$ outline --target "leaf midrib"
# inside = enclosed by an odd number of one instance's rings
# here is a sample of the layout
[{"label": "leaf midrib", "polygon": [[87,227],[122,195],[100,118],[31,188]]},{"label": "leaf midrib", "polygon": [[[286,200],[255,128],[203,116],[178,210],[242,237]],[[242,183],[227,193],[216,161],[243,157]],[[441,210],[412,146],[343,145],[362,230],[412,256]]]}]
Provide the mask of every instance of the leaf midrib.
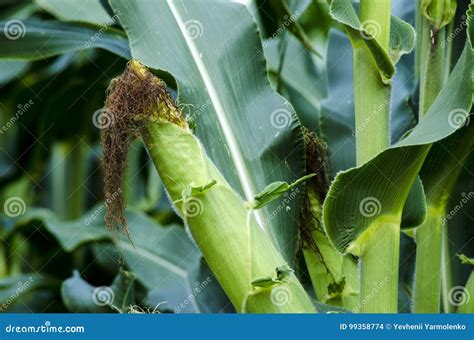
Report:
[{"label": "leaf midrib", "polygon": [[[256,191],[253,187],[251,179],[244,160],[240,151],[230,124],[227,119],[224,108],[219,98],[215,87],[204,63],[199,56],[199,52],[192,38],[187,35],[185,24],[173,0],[167,0],[168,6],[189,50],[193,60],[198,70],[200,76],[205,86],[218,120],[220,126],[227,143],[232,160],[236,168],[236,171],[246,199],[251,202],[256,194]],[[257,222],[263,229],[264,223],[260,211],[254,211],[254,214]]]}]

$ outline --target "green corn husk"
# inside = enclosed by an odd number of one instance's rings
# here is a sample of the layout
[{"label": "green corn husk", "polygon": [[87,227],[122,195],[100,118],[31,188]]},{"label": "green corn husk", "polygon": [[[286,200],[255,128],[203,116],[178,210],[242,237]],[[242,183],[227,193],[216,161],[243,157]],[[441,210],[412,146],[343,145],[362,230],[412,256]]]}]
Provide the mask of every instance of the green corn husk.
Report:
[{"label": "green corn husk", "polygon": [[[128,134],[140,134],[172,201],[175,202],[178,213],[183,219],[194,240],[201,250],[208,264],[238,312],[259,313],[295,313],[316,312],[312,302],[300,283],[282,256],[275,248],[265,231],[258,226],[251,211],[245,207],[245,203],[230,186],[208,157],[200,142],[193,134],[180,112],[164,89],[163,83],[137,62],[132,61],[123,75],[114,81],[109,92],[107,109],[115,116],[125,113],[131,116],[115,118],[120,122],[127,121],[134,126]],[[108,131],[103,138],[104,145],[110,147],[114,139],[106,137],[112,133]],[[145,99],[137,103],[137,97],[140,93]],[[117,184],[118,180],[109,178],[109,183]],[[132,90],[138,86],[141,90],[137,93]],[[121,206],[115,206],[115,211],[120,210]],[[118,158],[110,156],[117,163]],[[121,221],[120,215],[115,221]]]}]

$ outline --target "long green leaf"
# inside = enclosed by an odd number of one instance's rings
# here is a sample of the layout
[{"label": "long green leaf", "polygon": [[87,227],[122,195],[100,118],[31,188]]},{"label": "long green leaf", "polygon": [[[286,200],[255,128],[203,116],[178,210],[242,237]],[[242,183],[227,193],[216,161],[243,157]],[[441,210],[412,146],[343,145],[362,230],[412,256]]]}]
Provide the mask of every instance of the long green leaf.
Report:
[{"label": "long green leaf", "polygon": [[36,4],[45,10],[49,12],[61,20],[68,21],[76,21],[87,22],[101,25],[109,23],[111,19],[106,10],[102,6],[99,0],[83,0],[79,1],[73,0],[35,0]]},{"label": "long green leaf", "polygon": [[[163,297],[163,301],[168,301],[167,307],[172,309],[177,308],[179,304],[185,301],[188,296],[193,294],[194,284],[198,276],[201,258],[201,254],[191,242],[183,229],[177,226],[165,228],[161,227],[142,214],[128,212],[126,216],[129,222],[129,227],[133,245],[129,241],[127,237],[122,236],[118,242],[118,246],[128,267],[134,272],[138,280],[149,290],[155,290]],[[199,311],[199,306],[194,299],[188,302],[193,306],[192,311]]]},{"label": "long green leaf", "polygon": [[[70,252],[85,244],[97,244],[101,242],[115,242],[120,254],[120,258],[113,261],[124,262],[130,270],[149,292],[148,302],[153,309],[160,303],[160,310],[164,309],[184,313],[208,312],[225,310],[230,303],[213,275],[201,261],[202,255],[189,238],[184,229],[178,226],[163,227],[142,213],[135,210],[130,210],[126,212],[132,244],[126,235],[121,234],[117,237],[116,233],[107,230],[104,223],[105,205],[98,205],[75,221],[60,221],[51,211],[44,209],[28,209],[23,216],[14,221],[14,227],[8,237],[21,229],[31,225],[42,226],[54,236],[65,251]],[[94,288],[78,277],[72,277],[63,284],[63,297],[67,296],[67,307],[73,312],[96,311],[105,311],[101,306],[94,306],[89,298],[85,304],[81,296],[89,296]],[[205,285],[207,293],[201,293]],[[196,286],[202,287],[196,291]],[[116,297],[120,292],[115,292]],[[208,297],[212,293],[213,298]]]},{"label": "long green leaf", "polygon": [[67,23],[55,21],[18,20],[0,21],[0,31],[5,33],[0,35],[0,44],[2,48],[0,51],[0,58],[7,59],[30,60],[38,60],[64,53],[92,48],[101,48],[116,54],[124,58],[129,59],[130,55],[127,39],[121,32],[109,27],[105,29],[101,27],[87,24],[71,23]]},{"label": "long green leaf", "polygon": [[99,205],[97,208],[87,213],[81,218],[74,221],[62,221],[55,216],[50,210],[37,208],[27,209],[25,214],[15,221],[15,228],[10,231],[10,235],[14,233],[20,228],[33,224],[38,226],[41,225],[55,237],[65,251],[71,252],[79,246],[91,242],[97,242],[109,240],[110,234],[103,226],[103,218],[98,216],[105,210],[105,206]]},{"label": "long green leaf", "polygon": [[110,286],[103,286],[95,287],[80,277],[79,272],[74,271],[72,277],[64,281],[61,288],[61,294],[63,302],[70,312],[77,313],[104,313],[119,312],[124,313],[129,312],[132,306],[135,305],[134,292],[134,278],[131,273],[123,271],[119,273]]},{"label": "long green leaf", "polygon": [[[421,175],[426,189],[429,215],[425,222],[416,230],[417,254],[415,278],[414,305],[413,303],[414,312],[425,313],[438,312],[440,304],[440,291],[442,276],[447,284],[446,275],[452,275],[449,271],[450,264],[442,265],[442,247],[444,230],[448,220],[452,218],[447,210],[448,200],[463,169],[464,163],[467,157],[474,147],[474,125],[468,125],[446,139],[434,144],[429,153],[421,171]],[[450,287],[444,287],[443,296],[448,297]],[[450,260],[446,258],[445,262]]]}]

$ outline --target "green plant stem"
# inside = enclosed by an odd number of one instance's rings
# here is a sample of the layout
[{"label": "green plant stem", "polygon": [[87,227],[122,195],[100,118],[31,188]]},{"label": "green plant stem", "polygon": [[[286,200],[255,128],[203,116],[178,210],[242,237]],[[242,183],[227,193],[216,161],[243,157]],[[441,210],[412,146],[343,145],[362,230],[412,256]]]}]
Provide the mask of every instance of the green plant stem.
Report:
[{"label": "green plant stem", "polygon": [[416,313],[439,313],[440,307],[441,281],[442,238],[443,232],[443,226],[442,219],[445,214],[445,207],[429,207],[427,217],[425,221],[416,231],[416,241],[417,245],[416,256],[415,283],[414,291],[413,310]]},{"label": "green plant stem", "polygon": [[[362,164],[389,146],[389,136],[390,86],[384,84],[381,80],[380,73],[370,52],[367,48],[362,48],[354,46],[354,80],[355,102],[356,144],[356,150],[357,164]],[[388,52],[389,46],[390,22],[390,0],[362,0],[360,7],[360,19],[363,24],[374,22],[376,29],[376,39]]]},{"label": "green plant stem", "polygon": [[444,78],[443,83],[446,83],[449,77],[451,70],[451,66],[453,50],[453,39],[446,39],[452,34],[454,27],[454,21],[452,21],[445,30],[445,37],[446,41],[445,46],[444,44],[446,50],[445,55],[445,65]]},{"label": "green plant stem", "polygon": [[[389,119],[391,87],[382,82],[379,71],[369,50],[354,46],[354,75],[356,126],[356,146],[357,164],[361,165],[389,146]],[[361,264],[360,311],[374,313],[397,312],[398,284],[399,234],[401,225],[392,223],[383,223],[378,225],[364,246],[364,250],[360,257]],[[391,4],[389,0],[362,0],[360,6],[360,19],[362,23],[376,22],[377,34],[376,38],[383,48],[389,50]]]},{"label": "green plant stem", "polygon": [[398,309],[398,277],[400,234],[400,223],[384,222],[375,227],[374,232],[364,246],[364,249],[360,257],[361,263],[361,285],[359,311],[363,313],[397,313]]},{"label": "green plant stem", "polygon": [[441,269],[441,295],[443,311],[446,313],[454,313],[455,309],[453,305],[448,301],[449,291],[453,286],[452,270],[451,261],[450,244],[448,236],[448,229],[443,227],[442,244],[442,254]]},{"label": "green plant stem", "polygon": [[415,71],[416,79],[418,80],[420,76],[421,70],[421,60],[422,42],[422,38],[421,40],[423,29],[423,16],[421,8],[421,4],[422,0],[416,0],[415,25],[417,40],[416,38],[415,59]]},{"label": "green plant stem", "polygon": [[444,41],[446,37],[446,28],[442,28],[438,31],[432,26],[427,18],[423,18],[422,37],[421,65],[420,86],[420,105],[419,109],[420,117],[423,117],[441,90],[446,80],[445,74],[446,70],[445,59],[446,61],[446,51],[441,47],[440,42]]},{"label": "green plant stem", "polygon": [[[443,224],[442,219],[446,212],[445,204],[440,204],[441,198],[431,200],[428,196],[428,204],[429,208],[426,220],[416,231],[416,240],[417,246],[415,276],[415,286],[413,302],[413,312],[418,313],[439,313],[440,309],[441,287],[441,268],[443,248]],[[441,43],[446,41],[447,27],[438,28],[420,12],[422,26],[421,47],[420,103],[419,112],[420,120],[426,113],[439,94],[447,79],[450,69],[450,46]],[[442,1],[434,1],[434,14],[438,17],[442,15]]]}]

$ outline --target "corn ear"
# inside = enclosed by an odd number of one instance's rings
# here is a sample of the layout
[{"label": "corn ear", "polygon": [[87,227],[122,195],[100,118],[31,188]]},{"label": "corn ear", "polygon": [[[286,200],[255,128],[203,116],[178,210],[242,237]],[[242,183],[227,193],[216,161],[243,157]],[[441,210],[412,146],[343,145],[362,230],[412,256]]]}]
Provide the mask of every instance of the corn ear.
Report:
[{"label": "corn ear", "polygon": [[[283,272],[280,268],[289,268],[283,257],[276,249],[268,236],[256,223],[251,209],[247,209],[245,203],[230,186],[206,154],[205,150],[189,128],[182,114],[177,110],[169,96],[165,98],[161,95],[154,101],[147,101],[154,104],[140,107],[141,112],[135,112],[136,127],[140,134],[171,199],[175,204],[178,214],[185,220],[186,227],[201,250],[208,264],[238,312],[261,313],[294,313],[315,311],[314,305],[291,269]],[[133,79],[148,82],[152,93],[162,93],[151,89],[159,82],[141,64],[132,61],[126,72],[131,73]],[[121,105],[129,109],[131,105]],[[264,286],[260,282],[269,282]]]}]

